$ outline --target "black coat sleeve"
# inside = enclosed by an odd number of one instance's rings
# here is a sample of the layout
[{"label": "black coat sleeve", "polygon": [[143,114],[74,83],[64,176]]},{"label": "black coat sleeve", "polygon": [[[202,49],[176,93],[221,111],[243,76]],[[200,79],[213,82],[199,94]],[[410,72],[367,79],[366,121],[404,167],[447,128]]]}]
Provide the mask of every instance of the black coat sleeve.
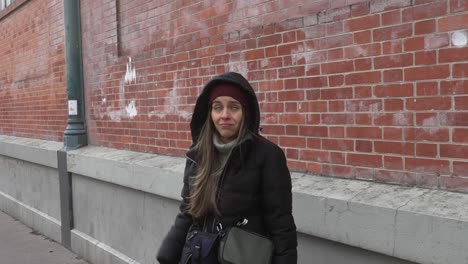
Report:
[{"label": "black coat sleeve", "polygon": [[262,205],[264,213],[264,219],[266,227],[273,241],[275,248],[272,264],[293,264],[297,263],[297,236],[295,223],[292,214],[292,189],[291,178],[284,153],[279,147],[275,145],[267,153],[265,159],[265,163],[262,170]]},{"label": "black coat sleeve", "polygon": [[192,216],[185,212],[188,207],[190,190],[189,192],[189,179],[192,163],[188,160],[187,160],[185,168],[182,192],[181,193],[182,198],[182,202],[180,206],[180,211],[176,217],[175,221],[173,225],[164,239],[160,248],[157,255],[157,260],[162,264],[176,264],[179,262],[184,244],[186,235],[189,229],[192,224]]}]

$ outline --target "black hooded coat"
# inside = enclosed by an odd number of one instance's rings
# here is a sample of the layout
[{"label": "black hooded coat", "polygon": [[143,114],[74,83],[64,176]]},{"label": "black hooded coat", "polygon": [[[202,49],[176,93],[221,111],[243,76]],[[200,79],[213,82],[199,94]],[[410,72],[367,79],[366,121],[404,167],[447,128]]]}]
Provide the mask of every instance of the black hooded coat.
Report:
[{"label": "black hooded coat", "polygon": [[[241,74],[230,72],[215,77],[206,84],[196,103],[191,123],[192,141],[196,143],[202,127],[208,114],[209,108],[208,102],[211,89],[221,83],[233,83],[243,88],[248,98],[248,134],[232,151],[225,166],[224,176],[219,187],[218,206],[222,216],[219,220],[225,227],[231,225],[241,218],[248,218],[249,222],[244,228],[270,237],[274,243],[275,249],[272,264],[297,264],[297,239],[296,228],[292,213],[291,179],[284,153],[279,147],[258,134],[260,118],[259,105],[253,89],[247,80]],[[183,199],[180,208],[181,212],[177,216],[174,224],[163,241],[157,256],[158,261],[163,264],[175,264],[179,263],[189,229],[200,224],[204,219],[196,219],[187,213],[190,191],[190,183],[197,170],[196,154],[192,149],[188,151],[184,177],[184,184],[181,195]]]}]

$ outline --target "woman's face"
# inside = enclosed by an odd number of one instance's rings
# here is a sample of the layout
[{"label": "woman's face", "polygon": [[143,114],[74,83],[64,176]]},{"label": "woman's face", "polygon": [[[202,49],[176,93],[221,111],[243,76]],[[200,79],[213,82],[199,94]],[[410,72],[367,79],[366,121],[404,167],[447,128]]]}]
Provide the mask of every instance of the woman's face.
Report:
[{"label": "woman's face", "polygon": [[224,143],[228,143],[237,137],[239,131],[243,116],[242,106],[240,102],[229,96],[219,96],[213,101],[211,111],[211,117],[216,129],[220,136],[220,140]]}]

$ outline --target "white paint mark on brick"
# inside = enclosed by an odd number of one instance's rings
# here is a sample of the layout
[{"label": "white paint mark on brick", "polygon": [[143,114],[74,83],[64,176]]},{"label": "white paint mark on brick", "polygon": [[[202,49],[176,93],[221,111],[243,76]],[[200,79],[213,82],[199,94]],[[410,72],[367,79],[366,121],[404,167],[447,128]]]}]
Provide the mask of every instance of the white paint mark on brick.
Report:
[{"label": "white paint mark on brick", "polygon": [[132,83],[132,82],[136,83],[136,70],[133,66],[131,60],[132,60],[131,57],[128,57],[128,62],[126,65],[126,73],[124,79],[126,84],[127,83]]},{"label": "white paint mark on brick", "polygon": [[424,45],[425,49],[433,49],[443,47],[448,45],[449,43],[449,41],[447,37],[445,36],[425,36],[424,39]]},{"label": "white paint mark on brick", "polygon": [[102,102],[104,105],[107,101],[107,98],[103,97],[105,98],[102,98]]},{"label": "white paint mark on brick", "polygon": [[451,37],[452,44],[456,47],[463,47],[467,45],[468,43],[468,35],[466,32],[462,31],[457,31],[453,33]]},{"label": "white paint mark on brick", "polygon": [[[176,115],[185,120],[190,120],[192,113],[185,111],[183,111],[179,109],[180,103],[179,89],[180,89],[179,85],[179,81],[177,77],[176,77],[173,82],[172,90],[169,93],[168,97],[165,98],[164,103],[164,110],[162,111],[152,111],[148,113],[148,117],[151,117],[156,116],[161,119],[165,118],[168,115]],[[185,70],[185,67],[182,69]]]},{"label": "white paint mark on brick", "polygon": [[303,59],[304,59],[304,48],[303,46],[299,46],[298,49],[292,49],[291,54],[292,63],[293,65],[297,65],[300,60]]},{"label": "white paint mark on brick", "polygon": [[136,108],[135,105],[135,100],[131,100],[131,102],[129,103],[125,109],[128,116],[131,118],[135,117],[137,114],[138,113]]},{"label": "white paint mark on brick", "polygon": [[240,61],[235,61],[231,62],[231,61],[226,65],[227,67],[227,71],[232,71],[240,73],[245,77],[247,78],[248,69],[248,65],[246,61],[244,59],[242,53]]},{"label": "white paint mark on brick", "polygon": [[393,124],[399,126],[405,125],[409,125],[409,121],[405,113],[401,112],[393,115]]}]

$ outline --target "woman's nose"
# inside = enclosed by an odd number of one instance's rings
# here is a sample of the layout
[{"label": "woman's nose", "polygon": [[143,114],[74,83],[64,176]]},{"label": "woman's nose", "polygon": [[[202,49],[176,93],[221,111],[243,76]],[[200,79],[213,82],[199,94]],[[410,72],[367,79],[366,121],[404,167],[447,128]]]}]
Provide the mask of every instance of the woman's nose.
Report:
[{"label": "woman's nose", "polygon": [[230,113],[228,109],[224,109],[221,116],[223,117],[221,118],[229,118],[230,117]]}]

